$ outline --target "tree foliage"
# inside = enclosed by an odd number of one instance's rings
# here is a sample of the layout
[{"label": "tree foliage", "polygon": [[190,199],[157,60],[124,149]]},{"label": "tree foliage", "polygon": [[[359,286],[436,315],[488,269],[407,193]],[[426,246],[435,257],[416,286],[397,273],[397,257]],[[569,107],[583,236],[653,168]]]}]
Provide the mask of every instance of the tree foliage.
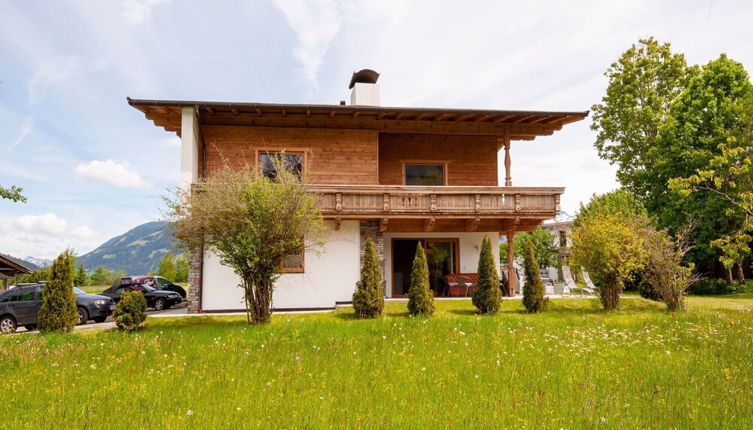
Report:
[{"label": "tree foliage", "polygon": [[147,303],[145,298],[142,293],[135,291],[128,291],[122,294],[121,300],[117,304],[113,314],[113,318],[118,328],[125,331],[132,331],[142,327],[147,317],[146,312]]},{"label": "tree foliage", "polygon": [[41,332],[51,332],[56,331],[71,332],[78,320],[78,315],[75,295],[73,291],[74,267],[74,257],[72,251],[66,250],[54,260],[50,270],[50,278],[44,287],[41,307],[38,313],[38,324]]},{"label": "tree foliage", "polygon": [[574,223],[572,257],[575,263],[586,268],[598,286],[602,307],[608,311],[619,309],[619,298],[624,286],[624,281],[632,272],[640,270],[644,267],[646,256],[644,244],[644,231],[650,224],[645,216],[627,213],[609,202],[625,201],[619,195],[625,191],[617,191],[599,196],[594,196],[588,205],[582,207]]},{"label": "tree foliage", "polygon": [[723,55],[701,67],[687,66],[682,54],[672,53],[669,44],[661,44],[653,39],[646,39],[628,49],[606,72],[609,82],[607,93],[600,104],[594,106],[594,122],[592,128],[598,132],[596,146],[600,156],[618,166],[618,178],[622,185],[636,194],[661,229],[667,228],[672,235],[690,223],[695,225],[691,239],[694,245],[686,258],[705,270],[713,269],[717,258],[727,267],[727,277],[731,280],[731,267],[736,264],[738,276],[742,277],[742,259],[749,255],[751,237],[745,209],[738,204],[746,198],[739,193],[746,189],[747,177],[725,167],[735,168],[751,143],[749,120],[751,89],[750,79],[742,65]]},{"label": "tree foliage", "polygon": [[184,253],[175,258],[175,278],[171,281],[178,282],[187,282],[189,273],[189,264],[187,255]]},{"label": "tree foliage", "polygon": [[558,265],[557,257],[558,253],[555,241],[559,241],[548,231],[539,226],[534,230],[530,232],[516,234],[514,238],[514,250],[517,255],[526,256],[527,254],[528,242],[532,245],[536,259],[541,268]]},{"label": "tree foliage", "polygon": [[684,294],[691,285],[700,280],[700,276],[693,274],[694,264],[684,265],[683,260],[690,247],[687,241],[687,228],[673,240],[666,231],[657,231],[653,229],[646,229],[645,245],[647,250],[647,262],[644,276],[645,280],[659,296],[660,300],[664,302],[668,311],[685,311]]},{"label": "tree foliage", "polygon": [[303,249],[311,249],[321,245],[323,232],[323,221],[314,196],[306,192],[305,180],[286,168],[279,157],[275,160],[276,174],[274,178],[265,177],[253,167],[247,166],[241,169],[235,169],[226,165],[201,182],[195,190],[183,189],[176,191],[175,198],[167,201],[170,216],[176,236],[187,249],[209,249],[218,255],[222,264],[231,267],[241,280],[239,287],[243,288],[248,322],[252,324],[267,323],[270,318],[274,284],[281,271],[281,261],[287,255],[298,253]]},{"label": "tree foliage", "polygon": [[172,253],[168,251],[160,261],[158,264],[157,275],[161,276],[169,280],[176,282],[176,263],[175,258]]},{"label": "tree foliage", "polygon": [[382,285],[382,271],[377,253],[376,246],[371,238],[367,238],[364,248],[364,254],[359,283],[358,281],[352,300],[355,312],[359,318],[374,318],[381,315],[384,305],[384,293]]},{"label": "tree foliage", "polygon": [[525,284],[523,290],[523,304],[527,313],[536,313],[544,311],[548,301],[545,297],[545,288],[540,276],[540,266],[536,258],[535,248],[531,241],[526,243],[526,249],[524,255]]},{"label": "tree foliage", "polygon": [[604,75],[610,80],[603,101],[593,106],[593,118],[592,129],[597,131],[596,147],[600,157],[618,166],[617,177],[621,184],[633,192],[643,195],[646,181],[651,178],[649,152],[656,144],[660,128],[666,118],[669,107],[685,88],[697,69],[687,66],[684,55],[672,53],[669,43],[661,43],[653,38],[640,40],[621,55],[619,59],[608,68]]},{"label": "tree foliage", "polygon": [[12,186],[9,188],[7,188],[0,186],[0,199],[7,199],[16,202],[23,202],[23,203],[27,202],[26,197],[22,194],[23,190],[22,188],[16,186]]},{"label": "tree foliage", "polygon": [[493,249],[491,241],[488,236],[484,235],[480,252],[477,271],[478,277],[476,288],[473,293],[472,300],[473,305],[478,309],[479,313],[486,314],[490,314],[497,313],[501,306],[502,295],[499,280],[499,276],[496,263],[493,254]]},{"label": "tree foliage", "polygon": [[86,271],[83,264],[79,264],[76,270],[74,280],[75,285],[80,287],[83,286],[87,286],[89,279]]},{"label": "tree foliage", "polygon": [[423,315],[427,316],[432,315],[434,311],[433,294],[430,288],[429,277],[429,272],[427,260],[423,246],[419,241],[413,263],[408,294],[408,310],[411,315]]}]

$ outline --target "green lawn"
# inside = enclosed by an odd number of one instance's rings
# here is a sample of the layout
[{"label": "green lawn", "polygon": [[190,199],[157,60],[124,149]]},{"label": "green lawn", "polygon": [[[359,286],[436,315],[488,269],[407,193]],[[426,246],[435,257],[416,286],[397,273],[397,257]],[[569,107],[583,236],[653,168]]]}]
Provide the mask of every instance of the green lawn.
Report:
[{"label": "green lawn", "polygon": [[539,315],[522,314],[520,301],[505,301],[501,315],[476,316],[469,301],[439,301],[434,319],[406,318],[404,302],[388,304],[385,318],[367,321],[354,320],[351,308],[327,314],[277,315],[270,326],[249,328],[240,317],[150,318],[146,329],[138,333],[96,332],[71,335],[19,335],[0,337],[0,390],[8,400],[0,404],[0,418],[7,428],[387,428],[753,428],[753,294],[689,299],[691,312],[685,315],[666,314],[659,304],[636,298],[623,300],[623,310],[610,315],[601,314],[596,299],[553,300],[550,311]]}]

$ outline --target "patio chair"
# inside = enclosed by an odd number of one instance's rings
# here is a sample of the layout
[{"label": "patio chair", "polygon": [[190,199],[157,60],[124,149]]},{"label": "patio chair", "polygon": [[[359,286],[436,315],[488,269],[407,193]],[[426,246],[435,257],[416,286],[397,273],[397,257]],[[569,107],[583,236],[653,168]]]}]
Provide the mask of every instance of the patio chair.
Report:
[{"label": "patio chair", "polygon": [[578,288],[573,278],[571,270],[569,266],[562,266],[563,281],[565,282],[562,293],[565,294],[570,294],[573,288]]},{"label": "patio chair", "polygon": [[585,290],[590,293],[595,293],[596,291],[596,287],[593,283],[588,272],[584,269],[586,268],[581,267],[581,271],[583,278],[584,282],[586,283],[586,287],[582,288]]}]

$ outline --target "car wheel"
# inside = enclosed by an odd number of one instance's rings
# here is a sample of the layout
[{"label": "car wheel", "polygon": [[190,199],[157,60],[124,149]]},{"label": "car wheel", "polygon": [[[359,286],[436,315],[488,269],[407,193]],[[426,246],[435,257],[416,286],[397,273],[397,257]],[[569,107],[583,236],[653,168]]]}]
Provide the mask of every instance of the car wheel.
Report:
[{"label": "car wheel", "polygon": [[156,311],[160,311],[165,309],[166,303],[164,299],[160,298],[159,298],[155,300],[153,307]]},{"label": "car wheel", "polygon": [[104,317],[100,317],[94,318],[92,319],[97,323],[102,323],[106,321],[107,317],[105,315]]},{"label": "car wheel", "polygon": [[81,307],[77,307],[78,313],[78,320],[77,325],[81,325],[86,324],[89,319],[89,317],[88,313],[86,309]]},{"label": "car wheel", "polygon": [[37,329],[37,326],[35,325],[25,325],[24,328],[28,331],[33,331]]},{"label": "car wheel", "polygon": [[0,333],[5,334],[10,334],[15,332],[17,327],[15,319],[11,316],[5,316],[0,319]]}]

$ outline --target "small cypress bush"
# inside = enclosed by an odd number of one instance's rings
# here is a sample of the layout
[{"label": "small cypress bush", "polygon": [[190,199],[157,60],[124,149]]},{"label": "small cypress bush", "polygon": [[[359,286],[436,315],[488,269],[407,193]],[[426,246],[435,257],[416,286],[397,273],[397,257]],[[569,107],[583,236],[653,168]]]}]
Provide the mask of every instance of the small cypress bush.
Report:
[{"label": "small cypress bush", "polygon": [[78,321],[78,314],[76,304],[76,297],[73,291],[74,267],[74,257],[71,250],[66,250],[55,259],[50,269],[49,281],[45,284],[42,302],[38,315],[38,323],[40,332],[50,332],[57,331],[70,332]]},{"label": "small cypress bush", "polygon": [[381,315],[384,305],[384,295],[382,285],[381,266],[379,262],[375,244],[369,237],[364,245],[364,255],[361,270],[360,280],[357,284],[357,288],[353,295],[353,304],[356,315],[360,318],[374,318]]},{"label": "small cypress bush", "polygon": [[430,289],[428,264],[422,244],[419,242],[416,252],[412,268],[410,284],[408,295],[409,298],[408,307],[410,315],[424,315],[428,316],[434,313],[433,293]]},{"label": "small cypress bush", "polygon": [[501,302],[502,298],[498,275],[494,258],[492,252],[491,240],[485,235],[482,242],[477,271],[478,275],[478,282],[472,298],[473,305],[478,309],[479,313],[485,314],[498,312],[501,306]]},{"label": "small cypress bush", "polygon": [[523,303],[527,313],[536,313],[544,311],[549,299],[544,297],[544,286],[540,276],[538,260],[537,262],[532,242],[528,241],[525,248],[526,252],[524,266],[526,280],[523,290]]},{"label": "small cypress bush", "polygon": [[141,328],[146,318],[146,309],[147,305],[146,300],[140,292],[132,291],[123,293],[121,299],[117,304],[112,316],[120,330],[131,331]]}]

